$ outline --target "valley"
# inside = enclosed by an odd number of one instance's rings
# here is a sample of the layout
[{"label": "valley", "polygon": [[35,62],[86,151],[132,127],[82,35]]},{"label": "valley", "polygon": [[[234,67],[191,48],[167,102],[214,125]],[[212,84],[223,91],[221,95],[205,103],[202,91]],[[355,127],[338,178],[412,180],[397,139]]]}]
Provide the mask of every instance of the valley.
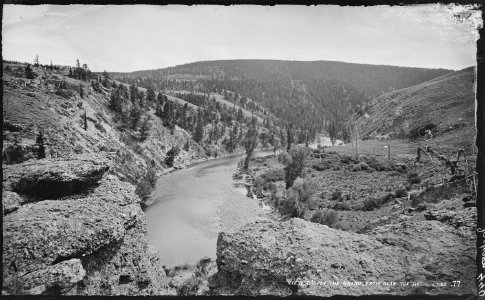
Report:
[{"label": "valley", "polygon": [[[237,61],[198,62],[161,70],[126,73],[91,72],[87,67],[51,66],[4,61],[3,104],[3,190],[2,197],[4,224],[3,294],[40,295],[313,295],[318,296],[383,294],[404,295],[429,294],[471,295],[475,293],[476,189],[477,185],[474,108],[474,68],[457,71],[349,64],[332,62]],[[399,284],[347,285],[343,282],[395,282]],[[309,281],[322,282],[322,285],[302,284]],[[460,287],[451,284],[460,280]]]}]

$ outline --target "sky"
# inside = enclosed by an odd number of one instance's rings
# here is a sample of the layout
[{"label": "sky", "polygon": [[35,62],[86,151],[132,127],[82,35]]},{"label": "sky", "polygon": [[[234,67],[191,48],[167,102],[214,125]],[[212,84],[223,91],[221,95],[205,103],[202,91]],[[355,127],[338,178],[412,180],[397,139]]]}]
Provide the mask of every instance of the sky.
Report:
[{"label": "sky", "polygon": [[[403,6],[342,7],[325,5],[313,6],[256,6],[252,5],[216,6],[204,5],[192,6],[172,5],[164,6],[142,5],[4,5],[2,23],[2,59],[32,62],[37,54],[42,64],[74,65],[77,58],[95,71],[125,72],[160,68],[198,61],[226,59],[270,59],[311,61],[319,60],[434,68],[460,69],[476,64],[476,41],[478,37],[478,29],[483,23],[478,10],[463,6],[433,4],[429,5]],[[456,14],[470,17],[457,19]]]}]

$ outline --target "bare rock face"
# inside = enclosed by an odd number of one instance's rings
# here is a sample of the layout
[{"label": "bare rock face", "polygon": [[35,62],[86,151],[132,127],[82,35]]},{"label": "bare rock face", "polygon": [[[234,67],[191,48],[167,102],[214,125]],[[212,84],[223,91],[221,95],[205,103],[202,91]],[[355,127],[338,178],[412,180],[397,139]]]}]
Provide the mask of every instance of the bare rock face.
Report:
[{"label": "bare rock face", "polygon": [[[246,226],[238,232],[230,234],[220,233],[217,244],[217,260],[218,272],[210,281],[211,292],[216,294],[263,295],[306,295],[329,296],[337,294],[344,295],[434,293],[473,294],[475,290],[473,276],[475,271],[474,248],[465,245],[475,245],[469,239],[473,238],[473,231],[467,236],[457,235],[453,228],[436,221],[410,222],[379,227],[369,235],[359,234],[332,229],[325,226],[295,218],[285,222],[261,220]],[[447,286],[443,288],[417,286],[413,287],[411,282],[422,282],[427,284],[433,281],[446,282],[450,285],[450,280],[461,280],[460,288]],[[432,241],[423,241],[419,233],[425,230],[435,232]],[[441,278],[433,278],[434,274],[440,274]]]},{"label": "bare rock face", "polygon": [[[16,192],[4,192],[2,199],[4,206],[3,237],[3,269],[4,291],[9,294],[129,295],[166,294],[165,275],[156,262],[157,253],[149,247],[147,240],[146,221],[133,187],[130,183],[120,182],[116,177],[104,174],[109,168],[107,161],[102,159],[80,158],[72,160],[41,160],[39,164],[28,162],[4,169],[4,188],[10,188]],[[55,200],[38,197],[32,203],[33,191],[42,191],[44,196],[63,195]],[[74,187],[65,191],[59,191],[60,187]]]}]

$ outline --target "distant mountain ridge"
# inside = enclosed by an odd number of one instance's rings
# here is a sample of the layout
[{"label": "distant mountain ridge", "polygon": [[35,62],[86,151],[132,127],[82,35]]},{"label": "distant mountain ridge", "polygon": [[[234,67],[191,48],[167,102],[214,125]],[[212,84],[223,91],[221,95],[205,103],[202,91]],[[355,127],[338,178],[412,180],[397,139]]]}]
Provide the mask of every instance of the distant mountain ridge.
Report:
[{"label": "distant mountain ridge", "polygon": [[[170,67],[151,70],[143,70],[124,73],[120,72],[111,74],[122,76],[149,77],[182,74],[213,76],[223,76],[241,78],[251,78],[259,80],[290,79],[294,80],[317,79],[327,79],[344,80],[359,89],[366,89],[371,92],[376,93],[388,91],[389,85],[393,89],[399,89],[417,84],[454,71],[452,70],[394,66],[351,63],[334,61],[295,61],[255,59],[241,59],[239,60],[221,60],[196,62]],[[370,74],[375,74],[381,83],[376,85],[380,88],[370,87],[371,78],[361,78]]]},{"label": "distant mountain ridge", "polygon": [[341,138],[347,137],[342,124],[350,114],[359,110],[363,105],[382,93],[409,87],[452,72],[452,70],[403,67],[349,63],[330,61],[292,61],[270,60],[218,60],[197,62],[162,69],[138,71],[129,73],[112,73],[116,78],[122,81],[161,90],[165,89],[223,93],[225,91],[231,91],[252,99],[277,117],[305,130],[312,131],[327,129],[332,123]]}]

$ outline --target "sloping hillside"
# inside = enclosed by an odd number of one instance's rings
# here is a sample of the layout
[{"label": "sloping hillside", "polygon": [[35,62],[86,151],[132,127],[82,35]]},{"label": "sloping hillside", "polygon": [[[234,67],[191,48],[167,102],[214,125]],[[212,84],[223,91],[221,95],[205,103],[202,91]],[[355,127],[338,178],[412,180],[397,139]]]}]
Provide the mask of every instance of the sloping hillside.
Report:
[{"label": "sloping hillside", "polygon": [[[133,83],[159,90],[181,90],[200,91],[205,93],[231,91],[253,100],[278,118],[291,122],[299,128],[308,130],[313,138],[316,131],[326,129],[330,122],[339,123],[340,138],[347,139],[340,125],[348,115],[358,110],[372,98],[382,93],[412,86],[451,72],[443,69],[429,69],[360,64],[326,61],[289,61],[267,60],[222,60],[218,61],[197,62],[163,69],[142,71],[127,73],[115,73],[116,78],[124,82]],[[255,106],[251,111],[260,112]]]},{"label": "sloping hillside", "polygon": [[451,147],[470,148],[473,142],[472,138],[475,133],[475,94],[474,90],[475,78],[475,71],[472,66],[434,79],[421,84],[382,95],[378,97],[365,106],[361,114],[354,114],[350,120],[348,125],[355,125],[361,136],[383,135],[390,134],[390,137],[403,138],[418,140],[426,134],[425,129],[431,130],[433,137],[429,142],[431,144],[435,143],[443,147]]}]

